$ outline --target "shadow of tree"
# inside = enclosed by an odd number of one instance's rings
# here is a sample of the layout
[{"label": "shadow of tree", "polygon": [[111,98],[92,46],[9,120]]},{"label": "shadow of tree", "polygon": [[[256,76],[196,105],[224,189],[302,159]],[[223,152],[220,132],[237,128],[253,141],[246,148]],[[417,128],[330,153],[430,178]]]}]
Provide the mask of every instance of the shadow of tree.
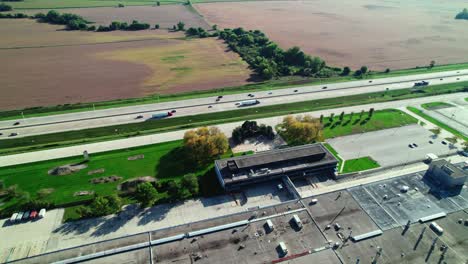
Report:
[{"label": "shadow of tree", "polygon": [[174,149],[165,155],[161,157],[159,162],[155,168],[155,174],[158,178],[162,179],[167,178],[172,178],[175,176],[181,176],[185,174],[189,173],[195,169],[193,165],[191,165],[187,158],[187,153],[186,155],[185,150],[183,147],[179,147]]},{"label": "shadow of tree", "polygon": [[146,209],[142,210],[140,214],[139,215],[140,219],[138,222],[139,226],[148,224],[149,223],[163,220],[167,215],[168,212],[173,208],[181,204],[182,203],[174,203],[172,204],[163,204],[151,207],[151,208]]},{"label": "shadow of tree", "polygon": [[98,226],[96,228],[94,232],[92,232],[91,236],[96,236],[94,237],[106,235],[115,232],[125,225],[129,220],[136,216],[139,210],[139,206],[134,204],[125,207],[121,212],[109,218],[106,217],[104,221]]}]

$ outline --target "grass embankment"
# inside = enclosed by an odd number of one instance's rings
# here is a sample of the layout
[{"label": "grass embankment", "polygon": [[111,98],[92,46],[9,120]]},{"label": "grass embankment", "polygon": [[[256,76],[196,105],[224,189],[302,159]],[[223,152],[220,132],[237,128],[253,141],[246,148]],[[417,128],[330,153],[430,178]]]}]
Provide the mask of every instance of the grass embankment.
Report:
[{"label": "grass embankment", "polygon": [[339,172],[340,172],[343,161],[343,160],[336,150],[328,143],[323,143],[323,144],[325,147],[326,148],[333,154],[338,161],[337,167]]},{"label": "grass embankment", "polygon": [[81,131],[71,131],[11,139],[0,140],[0,155],[16,153],[27,151],[100,141],[123,138],[147,134],[164,132],[183,129],[216,124],[253,119],[306,112],[332,108],[367,104],[399,100],[457,92],[468,91],[468,82],[449,84],[426,87],[416,91],[409,89],[370,93],[365,94],[292,103],[260,107],[249,108],[190,116],[178,117],[144,122],[80,130]]},{"label": "grass embankment", "polygon": [[408,110],[418,115],[437,126],[445,130],[462,139],[466,141],[468,141],[468,137],[464,136],[462,133],[455,129],[436,119],[426,114],[421,110],[414,107],[407,107]]},{"label": "grass embankment", "polygon": [[[46,195],[43,199],[57,206],[75,206],[75,203],[88,201],[92,195],[74,196],[77,191],[88,191],[103,195],[118,193],[117,186],[124,181],[133,178],[145,176],[156,177],[159,183],[170,180],[178,180],[183,176],[189,173],[193,173],[199,177],[200,187],[200,196],[210,196],[221,192],[213,167],[213,163],[197,168],[190,167],[184,159],[182,140],[169,142],[124,150],[113,151],[97,154],[91,156],[86,168],[72,174],[60,176],[47,174],[50,169],[68,164],[75,164],[82,161],[82,157],[74,157],[13,166],[0,168],[0,179],[8,187],[16,184],[21,191],[28,192],[32,200],[39,197],[37,192],[42,189],[49,189],[50,194]],[[3,209],[8,213],[19,201],[15,198],[10,200],[0,199],[0,213]],[[123,178],[117,181],[97,184],[91,183],[91,179],[104,177],[117,176]],[[71,208],[67,213],[66,218],[76,218],[77,214]],[[128,160],[129,156],[144,155],[143,159]],[[125,203],[133,203],[132,197],[125,196]],[[105,172],[90,174],[89,172],[98,170],[103,168]],[[163,199],[167,197],[167,193],[160,193],[158,199]],[[233,153],[229,150],[223,157],[228,157]]]},{"label": "grass embankment", "polygon": [[228,87],[204,91],[196,91],[176,94],[164,95],[153,95],[144,97],[89,103],[67,104],[55,106],[43,107],[36,107],[19,110],[4,111],[0,112],[0,120],[8,120],[21,119],[24,114],[25,118],[70,113],[88,111],[118,107],[147,104],[172,101],[201,98],[206,97],[232,94],[270,90],[309,85],[319,84],[324,85],[332,83],[366,79],[373,79],[389,77],[395,77],[407,75],[430,73],[453,70],[468,69],[468,63],[456,64],[436,66],[431,69],[425,67],[392,71],[388,73],[374,72],[358,78],[351,76],[315,79],[311,78],[287,77],[281,79],[235,87]]},{"label": "grass embankment", "polygon": [[426,103],[421,105],[421,107],[427,110],[432,110],[444,108],[453,107],[453,105],[448,103],[442,102],[429,102],[431,103]]},{"label": "grass embankment", "polygon": [[362,171],[380,167],[380,166],[376,161],[371,158],[367,156],[368,157],[363,157],[355,159],[347,160],[344,163],[343,169],[340,173],[348,173]]}]

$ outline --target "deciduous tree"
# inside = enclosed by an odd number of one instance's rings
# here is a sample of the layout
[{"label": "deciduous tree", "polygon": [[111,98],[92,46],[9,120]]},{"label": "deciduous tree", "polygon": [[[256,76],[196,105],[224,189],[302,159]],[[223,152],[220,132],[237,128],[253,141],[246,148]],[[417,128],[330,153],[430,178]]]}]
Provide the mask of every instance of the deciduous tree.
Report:
[{"label": "deciduous tree", "polygon": [[158,194],[156,189],[155,189],[151,183],[147,182],[138,185],[135,191],[134,196],[141,204],[142,207],[147,207],[153,205],[156,199]]},{"label": "deciduous tree", "polygon": [[191,160],[200,165],[210,161],[214,158],[223,154],[227,151],[228,147],[228,141],[226,137],[218,128],[214,127],[203,127],[196,130],[191,130],[186,132],[184,136],[184,145],[186,149],[186,153]]},{"label": "deciduous tree", "polygon": [[315,142],[323,140],[322,127],[320,120],[307,115],[303,116],[296,116],[298,117],[289,116],[285,117],[281,125],[282,130],[281,134],[285,137],[288,142],[294,145],[306,144]]}]

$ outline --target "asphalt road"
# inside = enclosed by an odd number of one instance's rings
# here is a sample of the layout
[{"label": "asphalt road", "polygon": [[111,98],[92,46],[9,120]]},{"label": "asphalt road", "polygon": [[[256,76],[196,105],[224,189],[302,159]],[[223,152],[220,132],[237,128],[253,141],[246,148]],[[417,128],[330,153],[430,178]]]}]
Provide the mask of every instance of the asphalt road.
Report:
[{"label": "asphalt road", "polygon": [[[257,105],[248,107],[255,107],[337,97],[373,92],[402,89],[412,87],[416,81],[424,80],[429,81],[431,85],[467,81],[468,79],[468,70],[461,70],[426,74],[358,81],[280,89],[269,91],[254,92],[255,97],[249,97],[247,93],[226,95],[217,103],[215,97],[211,97],[143,105],[107,109],[41,117],[29,118],[18,120],[0,121],[0,139],[7,139],[11,133],[17,133],[17,137],[21,137],[65,131],[130,123],[143,122],[154,114],[174,110],[178,111],[173,116],[182,116],[239,109],[238,103],[245,100],[256,99],[261,103]],[[135,119],[139,115],[143,115],[142,119]],[[20,125],[13,125],[16,121],[20,121]]]},{"label": "asphalt road", "polygon": [[[0,156],[0,167],[46,160],[82,155],[83,151],[87,150],[90,154],[120,149],[124,149],[182,139],[184,134],[188,130],[177,130],[179,131],[168,132],[108,141],[65,147],[25,153],[4,156]],[[377,110],[393,108],[404,108],[408,106],[416,106],[424,103],[436,101],[441,101],[445,102],[456,101],[467,96],[466,92],[451,94],[387,102],[323,110],[306,113],[317,117],[321,115],[327,116],[333,113],[340,113],[341,111],[358,113],[362,110],[367,110],[371,107]],[[233,129],[244,122],[234,122],[217,125],[218,128],[228,136],[231,136]],[[282,122],[284,116],[277,116],[255,120],[260,123],[274,126]],[[440,137],[445,137],[451,135],[444,130]],[[428,122],[426,129],[433,127]],[[419,117],[409,112],[409,114]]]}]

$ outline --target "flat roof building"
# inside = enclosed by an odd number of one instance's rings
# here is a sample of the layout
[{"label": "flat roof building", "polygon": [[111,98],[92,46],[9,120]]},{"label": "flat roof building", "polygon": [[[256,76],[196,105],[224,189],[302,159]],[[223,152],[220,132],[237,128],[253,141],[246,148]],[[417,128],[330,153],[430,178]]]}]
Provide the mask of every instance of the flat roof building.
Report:
[{"label": "flat roof building", "polygon": [[432,161],[425,175],[439,182],[444,186],[449,188],[464,185],[468,177],[468,171],[452,164],[448,161],[444,159],[439,159]]},{"label": "flat roof building", "polygon": [[326,175],[334,178],[336,175],[336,167],[339,161],[320,143],[272,150],[258,153],[251,155],[228,158],[215,161],[215,168],[219,182],[224,189],[229,190],[237,189],[243,186],[255,183],[267,181],[279,178],[283,176],[296,177],[302,177],[312,175]]}]

